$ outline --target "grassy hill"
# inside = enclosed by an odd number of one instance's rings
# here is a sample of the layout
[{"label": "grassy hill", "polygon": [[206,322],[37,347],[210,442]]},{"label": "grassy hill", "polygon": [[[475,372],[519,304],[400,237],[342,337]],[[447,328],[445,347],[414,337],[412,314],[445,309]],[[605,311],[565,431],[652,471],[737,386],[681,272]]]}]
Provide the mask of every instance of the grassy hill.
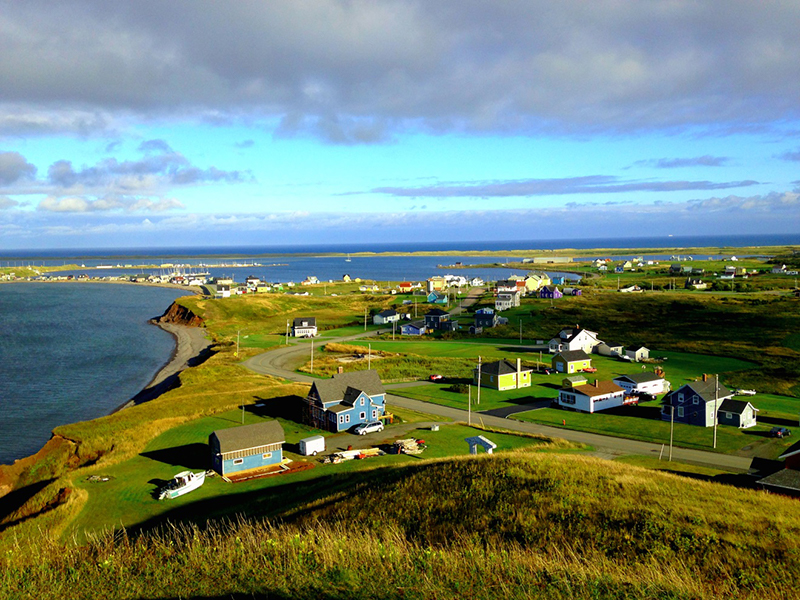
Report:
[{"label": "grassy hill", "polygon": [[519,452],[512,454],[426,461],[362,472],[349,487],[287,513],[270,523],[254,518],[196,526],[176,526],[139,534],[111,533],[97,536],[88,545],[62,544],[45,538],[21,540],[5,554],[0,583],[0,596],[10,598],[262,598],[500,598],[786,598],[800,574],[800,517],[792,500],[579,456]]}]

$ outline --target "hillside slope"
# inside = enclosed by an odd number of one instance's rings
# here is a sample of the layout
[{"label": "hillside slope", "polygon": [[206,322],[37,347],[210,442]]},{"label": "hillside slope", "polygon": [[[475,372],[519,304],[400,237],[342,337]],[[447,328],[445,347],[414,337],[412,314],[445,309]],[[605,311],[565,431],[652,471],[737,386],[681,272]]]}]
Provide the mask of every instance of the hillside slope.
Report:
[{"label": "hillside slope", "polygon": [[119,533],[102,536],[86,546],[63,546],[51,541],[20,543],[15,551],[7,553],[0,586],[0,597],[140,598],[223,597],[317,598],[500,597],[561,598],[784,598],[800,576],[800,518],[793,500],[577,456],[521,453],[426,462],[368,472],[360,483],[286,516],[279,525],[254,520],[211,524],[201,529],[185,526],[132,537]]}]

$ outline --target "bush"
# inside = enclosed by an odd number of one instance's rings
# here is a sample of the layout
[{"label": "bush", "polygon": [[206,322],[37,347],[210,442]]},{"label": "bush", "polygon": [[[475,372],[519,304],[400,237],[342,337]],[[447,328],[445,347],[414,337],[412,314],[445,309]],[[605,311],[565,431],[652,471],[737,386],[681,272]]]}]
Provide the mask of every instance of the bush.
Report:
[{"label": "bush", "polygon": [[467,394],[469,390],[469,385],[464,383],[456,383],[449,386],[448,390],[456,393]]}]

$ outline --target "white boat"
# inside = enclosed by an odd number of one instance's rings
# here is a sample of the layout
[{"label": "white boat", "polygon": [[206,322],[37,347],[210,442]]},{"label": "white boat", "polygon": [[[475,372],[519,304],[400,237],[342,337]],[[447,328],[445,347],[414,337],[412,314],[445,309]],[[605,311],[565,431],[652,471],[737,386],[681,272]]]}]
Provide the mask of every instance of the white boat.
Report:
[{"label": "white boat", "polygon": [[346,262],[351,262],[351,259],[349,253],[348,253],[346,258],[345,261]]},{"label": "white boat", "polygon": [[190,492],[198,488],[203,485],[206,476],[206,472],[194,473],[188,471],[184,471],[175,475],[172,480],[163,487],[159,492],[159,500],[175,498]]}]

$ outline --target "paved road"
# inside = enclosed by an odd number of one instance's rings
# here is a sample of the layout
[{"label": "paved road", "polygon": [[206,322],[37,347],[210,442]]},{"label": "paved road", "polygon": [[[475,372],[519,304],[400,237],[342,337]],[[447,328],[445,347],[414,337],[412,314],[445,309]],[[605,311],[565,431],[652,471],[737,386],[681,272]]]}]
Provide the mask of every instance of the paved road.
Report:
[{"label": "paved road", "polygon": [[[485,426],[561,438],[595,447],[594,455],[606,458],[613,458],[630,454],[658,457],[662,450],[662,445],[530,423],[500,417],[490,411],[486,413],[473,413],[472,423],[481,423]],[[266,352],[246,360],[242,365],[256,372],[299,382],[313,383],[315,379],[292,370],[310,355],[311,345],[308,341],[289,345]],[[672,460],[740,472],[747,472],[753,463],[751,458],[674,447]],[[466,411],[388,394],[386,403],[419,412],[466,422],[469,416]],[[341,342],[372,336],[374,331],[336,339]],[[409,385],[427,385],[423,383],[386,385],[388,390]],[[663,459],[667,458],[670,449],[663,448]]]}]

